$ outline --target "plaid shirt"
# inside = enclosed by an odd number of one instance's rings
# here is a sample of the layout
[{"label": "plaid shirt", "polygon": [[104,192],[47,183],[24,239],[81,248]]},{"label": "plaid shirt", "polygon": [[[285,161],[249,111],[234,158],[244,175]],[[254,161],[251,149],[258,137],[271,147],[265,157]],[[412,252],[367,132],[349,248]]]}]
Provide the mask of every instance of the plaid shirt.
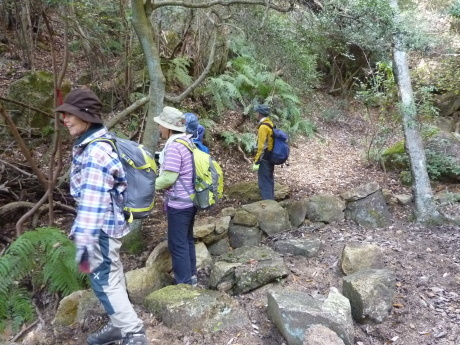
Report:
[{"label": "plaid shirt", "polygon": [[[89,136],[80,144],[73,146],[73,157],[70,182],[70,192],[78,204],[77,215],[70,233],[74,237],[76,245],[93,245],[98,239],[100,230],[104,231],[109,237],[120,238],[127,234],[130,230],[120,209],[115,205],[113,206],[110,192],[114,191],[116,195],[120,195],[128,186],[122,164],[110,144],[105,142],[95,142],[88,145],[91,140],[102,137],[107,137],[108,130],[104,127]],[[114,216],[114,207],[116,212],[116,220]]]}]

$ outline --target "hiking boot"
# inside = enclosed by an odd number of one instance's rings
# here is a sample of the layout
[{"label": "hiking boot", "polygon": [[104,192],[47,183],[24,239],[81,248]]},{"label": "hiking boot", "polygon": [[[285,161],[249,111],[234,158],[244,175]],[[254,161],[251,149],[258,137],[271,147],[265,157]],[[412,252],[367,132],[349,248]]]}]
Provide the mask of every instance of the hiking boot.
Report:
[{"label": "hiking boot", "polygon": [[113,326],[112,322],[109,322],[98,331],[95,333],[89,335],[86,342],[90,345],[110,345],[114,343],[123,339],[123,337],[120,329]]},{"label": "hiking boot", "polygon": [[144,332],[142,331],[138,333],[127,333],[125,337],[123,339],[122,345],[148,345],[147,339]]}]

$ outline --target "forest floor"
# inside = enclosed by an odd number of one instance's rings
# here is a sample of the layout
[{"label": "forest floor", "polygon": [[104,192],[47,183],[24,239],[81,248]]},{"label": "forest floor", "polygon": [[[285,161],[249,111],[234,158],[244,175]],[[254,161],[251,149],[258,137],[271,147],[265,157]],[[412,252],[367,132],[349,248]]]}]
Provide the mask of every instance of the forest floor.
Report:
[{"label": "forest floor", "polygon": [[[460,344],[460,284],[459,227],[450,225],[426,227],[411,223],[411,206],[392,204],[389,209],[393,217],[392,224],[386,228],[369,230],[347,221],[328,225],[320,230],[312,231],[309,236],[322,239],[324,246],[318,257],[307,259],[303,257],[285,256],[291,274],[279,284],[285,289],[303,291],[313,296],[327,295],[331,286],[341,290],[343,274],[340,269],[338,262],[344,244],[352,242],[371,243],[377,244],[384,252],[385,266],[395,274],[396,280],[394,306],[388,319],[380,324],[354,324],[355,345],[391,344],[404,345]],[[292,146],[292,151],[288,166],[276,167],[276,182],[290,186],[292,197],[296,199],[322,193],[337,195],[353,187],[369,182],[378,182],[382,188],[390,189],[393,194],[410,193],[410,188],[401,185],[397,176],[382,171],[378,165],[368,163],[364,158],[367,123],[357,112],[351,112],[333,122],[318,122],[318,135],[311,138],[299,138]],[[266,313],[266,292],[274,285],[270,285],[235,298],[250,317],[252,325],[237,332],[224,331],[210,334],[192,330],[185,334],[169,329],[141,307],[135,307],[145,323],[150,344],[255,345],[280,345],[286,343]],[[142,266],[149,252],[164,236],[166,225],[164,214],[158,208],[150,219],[149,249],[141,256],[124,255],[126,270]],[[256,175],[250,171],[250,165],[236,152],[227,151],[225,156],[218,157],[223,163],[227,185],[243,180],[256,179]],[[50,324],[53,315],[50,311],[45,318],[47,339],[43,344],[59,344],[76,345],[85,344],[86,335],[105,322],[93,323],[91,329],[82,329],[66,341],[53,342]],[[448,190],[456,193],[458,185],[433,184],[434,191]],[[452,215],[458,214],[458,208],[456,204],[444,206],[444,211]],[[200,272],[199,279],[200,286],[204,288],[207,279],[206,272]],[[237,206],[237,201],[227,199],[222,206]],[[279,235],[284,237],[299,236],[294,230]]]}]

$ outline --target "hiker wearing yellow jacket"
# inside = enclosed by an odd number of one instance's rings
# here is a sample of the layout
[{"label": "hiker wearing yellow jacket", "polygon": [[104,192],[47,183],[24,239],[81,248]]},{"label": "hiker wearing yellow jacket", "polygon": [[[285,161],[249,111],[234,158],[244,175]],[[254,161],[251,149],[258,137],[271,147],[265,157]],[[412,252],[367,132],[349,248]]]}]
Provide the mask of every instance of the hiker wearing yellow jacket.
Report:
[{"label": "hiker wearing yellow jacket", "polygon": [[273,137],[273,131],[274,123],[269,119],[270,109],[267,105],[261,104],[256,106],[254,110],[257,114],[259,123],[258,129],[257,146],[257,152],[254,159],[253,170],[258,172],[258,185],[262,200],[274,200],[274,164],[270,163],[268,160],[272,150],[274,142]]}]

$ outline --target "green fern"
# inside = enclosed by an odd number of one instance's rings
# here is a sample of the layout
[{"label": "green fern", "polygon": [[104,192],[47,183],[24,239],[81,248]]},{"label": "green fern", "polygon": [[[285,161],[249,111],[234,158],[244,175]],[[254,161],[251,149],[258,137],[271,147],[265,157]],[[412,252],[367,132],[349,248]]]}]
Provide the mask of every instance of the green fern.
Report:
[{"label": "green fern", "polygon": [[189,58],[185,57],[178,57],[168,62],[168,65],[166,69],[165,77],[169,83],[179,82],[183,86],[189,86],[192,82],[192,78],[189,74],[189,68],[191,63]]},{"label": "green fern", "polygon": [[[30,315],[27,303],[31,305],[28,294],[17,286],[26,278],[31,281],[34,288],[44,285],[52,292],[56,292],[67,295],[74,291],[88,287],[87,276],[78,272],[77,267],[74,261],[75,255],[75,248],[72,242],[58,228],[41,228],[34,231],[29,231],[17,238],[0,258],[0,301],[0,326],[5,324],[5,319],[12,321],[14,325],[29,320]],[[12,298],[12,293],[17,291],[19,293]]]},{"label": "green fern", "polygon": [[17,332],[22,324],[32,320],[35,316],[34,307],[31,302],[30,297],[28,293],[25,288],[19,287],[12,291],[11,292],[7,301],[8,314],[7,316],[12,322],[12,328],[14,332]]},{"label": "green fern", "polygon": [[256,136],[252,133],[240,133],[232,131],[225,131],[220,134],[223,139],[224,146],[232,147],[241,146],[244,151],[248,153],[252,152],[255,148],[256,140]]}]

